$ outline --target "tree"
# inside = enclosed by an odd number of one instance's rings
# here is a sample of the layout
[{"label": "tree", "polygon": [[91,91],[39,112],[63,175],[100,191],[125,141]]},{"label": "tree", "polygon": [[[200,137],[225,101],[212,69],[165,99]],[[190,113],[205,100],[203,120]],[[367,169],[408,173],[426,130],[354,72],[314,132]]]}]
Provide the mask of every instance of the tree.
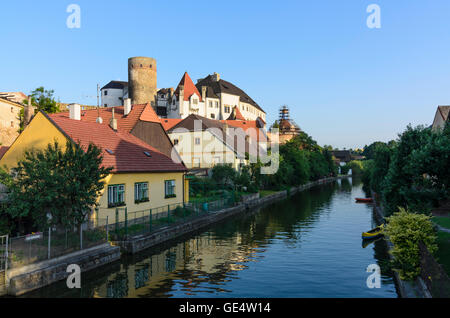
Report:
[{"label": "tree", "polygon": [[368,146],[365,146],[363,151],[362,154],[362,155],[366,157],[366,159],[374,159],[375,150],[377,146],[381,145],[385,145],[385,143],[380,141],[378,141],[373,143]]},{"label": "tree", "polygon": [[233,182],[234,182],[236,176],[236,172],[230,164],[218,164],[213,167],[212,172],[212,179],[218,184],[227,185]]},{"label": "tree", "polygon": [[[59,106],[53,96],[54,92],[54,90],[45,90],[44,87],[37,87],[31,94],[31,102],[33,106],[37,107],[38,111],[42,110],[46,112],[47,113],[55,113],[59,111]],[[24,103],[28,105],[28,100],[25,100]]]},{"label": "tree", "polygon": [[68,141],[64,151],[56,141],[43,150],[25,152],[25,156],[12,171],[12,180],[9,186],[10,193],[8,197],[9,212],[12,218],[31,218],[35,227],[41,231],[49,226],[76,227],[80,230],[81,226],[86,219],[92,207],[96,206],[97,199],[104,187],[104,178],[111,172],[112,168],[106,168],[101,166],[102,161],[101,150],[92,144],[84,148],[80,145]]}]

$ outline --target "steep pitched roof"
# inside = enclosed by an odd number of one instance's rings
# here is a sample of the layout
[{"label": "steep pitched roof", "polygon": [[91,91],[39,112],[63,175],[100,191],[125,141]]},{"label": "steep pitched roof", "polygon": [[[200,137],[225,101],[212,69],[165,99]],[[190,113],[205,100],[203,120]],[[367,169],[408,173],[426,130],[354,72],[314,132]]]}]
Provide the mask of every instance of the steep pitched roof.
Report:
[{"label": "steep pitched roof", "polygon": [[238,107],[236,105],[233,109],[232,113],[230,115],[227,120],[239,120],[243,121],[246,120],[243,116]]},{"label": "steep pitched roof", "polygon": [[150,122],[160,123],[160,119],[157,115],[153,108],[150,104],[146,104],[139,118],[141,121],[145,121]]},{"label": "steep pitched roof", "polygon": [[202,97],[197,88],[190,77],[187,72],[185,72],[182,78],[175,91],[175,95],[179,97],[180,89],[180,85],[184,85],[184,101],[189,101],[189,99],[194,93],[198,95],[201,102],[202,101]]},{"label": "steep pitched roof", "polygon": [[[153,172],[184,171],[187,169],[180,163],[176,163],[170,158],[128,132],[121,130],[115,131],[107,125],[80,120],[75,120],[56,114],[47,115],[43,112],[45,116],[69,138],[83,147],[87,147],[91,142],[102,149],[103,161],[101,166],[108,167],[113,167],[113,172],[117,173],[126,172]],[[147,152],[150,156],[144,153]]]},{"label": "steep pitched roof", "polygon": [[197,82],[196,86],[200,91],[202,86],[206,86],[211,87],[215,95],[223,93],[240,96],[240,101],[250,104],[254,106],[261,111],[264,112],[264,110],[251,98],[241,89],[233,84],[227,81],[220,79],[218,81],[214,80],[213,75],[209,75],[202,79]]}]

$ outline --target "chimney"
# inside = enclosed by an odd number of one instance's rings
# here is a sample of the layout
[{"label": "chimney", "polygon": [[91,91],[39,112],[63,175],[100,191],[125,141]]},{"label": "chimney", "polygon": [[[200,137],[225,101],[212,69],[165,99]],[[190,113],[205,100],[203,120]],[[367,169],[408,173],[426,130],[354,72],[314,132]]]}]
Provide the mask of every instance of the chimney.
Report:
[{"label": "chimney", "polygon": [[131,100],[130,98],[126,98],[125,100],[124,98],[124,115],[127,116],[131,111]]},{"label": "chimney", "polygon": [[215,72],[214,73],[212,76],[213,77],[213,81],[218,82],[220,79],[220,74],[219,74]]},{"label": "chimney", "polygon": [[201,89],[201,93],[202,101],[205,102],[206,98],[206,94],[207,86],[202,86]]},{"label": "chimney", "polygon": [[229,128],[227,123],[224,123],[223,128],[223,130],[225,134],[229,134]]},{"label": "chimney", "polygon": [[172,97],[174,93],[174,89],[175,88],[171,87],[169,89],[169,98],[173,98]]},{"label": "chimney", "polygon": [[76,120],[80,120],[81,118],[81,108],[79,104],[74,103],[69,105],[69,115],[70,119]]},{"label": "chimney", "polygon": [[113,130],[117,131],[117,120],[114,115],[115,115],[114,108],[113,106],[112,109],[112,117],[110,121],[110,126]]},{"label": "chimney", "polygon": [[32,118],[34,114],[34,108],[32,105],[32,100],[31,96],[32,95],[28,96],[28,106],[27,104],[24,108],[24,116],[23,120],[24,126],[25,127],[28,125]]}]

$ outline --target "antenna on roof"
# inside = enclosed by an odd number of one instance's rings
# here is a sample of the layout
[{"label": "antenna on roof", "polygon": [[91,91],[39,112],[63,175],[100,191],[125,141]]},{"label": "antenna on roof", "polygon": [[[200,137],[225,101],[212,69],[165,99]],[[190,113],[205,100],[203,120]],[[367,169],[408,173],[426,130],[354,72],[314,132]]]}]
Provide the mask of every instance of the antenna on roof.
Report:
[{"label": "antenna on roof", "polygon": [[99,84],[97,84],[97,108],[98,116],[96,120],[96,122],[101,124],[103,121],[101,117],[100,118],[99,105]]}]

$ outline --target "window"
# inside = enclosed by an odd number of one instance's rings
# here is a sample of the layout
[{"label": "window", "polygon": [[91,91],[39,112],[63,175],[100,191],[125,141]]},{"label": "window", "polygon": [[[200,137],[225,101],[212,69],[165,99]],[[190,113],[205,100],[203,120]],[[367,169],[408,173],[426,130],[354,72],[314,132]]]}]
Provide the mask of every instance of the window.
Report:
[{"label": "window", "polygon": [[14,123],[15,122],[11,121],[11,127],[14,127]]},{"label": "window", "polygon": [[195,138],[195,143],[196,145],[200,145],[201,143],[200,138],[198,137]]},{"label": "window", "polygon": [[175,188],[175,180],[166,180],[165,183],[165,198],[169,198],[176,197]]},{"label": "window", "polygon": [[198,99],[194,98],[193,100],[193,104],[196,105],[198,104]]},{"label": "window", "polygon": [[146,202],[150,201],[149,200],[148,187],[148,182],[138,182],[140,183],[135,183],[135,203]]},{"label": "window", "polygon": [[104,96],[107,96],[108,95],[108,91],[106,89],[104,92]]},{"label": "window", "polygon": [[200,158],[193,158],[193,168],[200,168]]},{"label": "window", "polygon": [[107,107],[107,104],[104,104],[104,107]]},{"label": "window", "polygon": [[215,101],[215,108],[219,108],[219,102],[217,101]]},{"label": "window", "polygon": [[172,105],[175,105],[176,101],[175,97],[172,102]]},{"label": "window", "polygon": [[14,108],[12,106],[11,108],[11,113],[15,112],[14,111]]},{"label": "window", "polygon": [[108,186],[108,208],[120,206],[124,206],[125,204],[125,199],[124,194],[125,190],[125,186],[124,184],[121,184],[117,185],[112,185]]},{"label": "window", "polygon": [[230,106],[224,106],[224,112],[226,113],[230,113]]},{"label": "window", "polygon": [[210,117],[213,119],[215,119],[215,114],[211,113],[213,114],[210,114]]},{"label": "window", "polygon": [[213,105],[212,101],[209,101],[209,107],[212,108],[213,106]]},{"label": "window", "polygon": [[179,141],[178,139],[174,139],[174,145],[177,145]]}]

